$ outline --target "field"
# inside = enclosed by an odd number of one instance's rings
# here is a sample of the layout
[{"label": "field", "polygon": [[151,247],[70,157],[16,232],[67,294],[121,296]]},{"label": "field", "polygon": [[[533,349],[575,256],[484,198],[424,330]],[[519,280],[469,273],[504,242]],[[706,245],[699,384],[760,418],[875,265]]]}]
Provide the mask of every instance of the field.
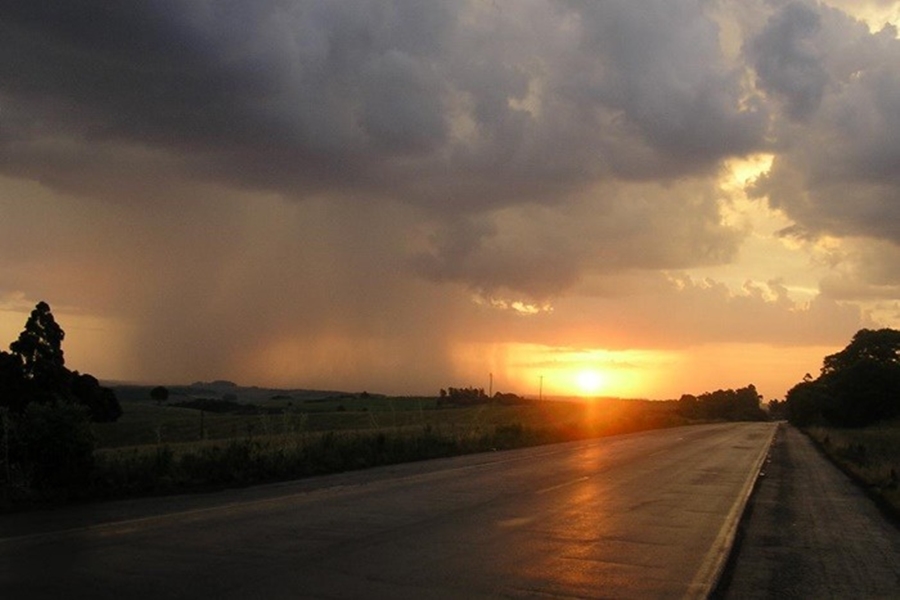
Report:
[{"label": "field", "polygon": [[900,455],[900,420],[858,429],[844,429],[817,426],[808,428],[807,432],[825,453],[830,457],[846,472],[864,486],[871,495],[875,496],[894,517],[900,519]]},{"label": "field", "polygon": [[438,398],[418,397],[361,397],[338,396],[299,402],[281,398],[243,403],[241,399],[233,404],[257,409],[255,414],[187,408],[177,405],[187,403],[177,398],[160,405],[148,400],[122,399],[123,415],[117,422],[94,424],[98,449],[217,440],[242,439],[288,434],[333,431],[390,431],[427,426],[451,429],[461,433],[473,434],[498,426],[516,424],[529,429],[550,430],[578,438],[609,434],[661,425],[660,421],[674,416],[670,403],[600,399],[592,401],[529,401],[516,404],[487,403],[470,406],[440,407]]},{"label": "field", "polygon": [[131,387],[117,389],[124,413],[117,423],[93,424],[96,443],[94,475],[88,495],[93,498],[168,493],[281,480],[400,462],[603,436],[685,424],[673,402],[603,399],[588,401],[530,401],[516,398],[462,406],[450,405],[434,397],[389,397],[360,394],[290,392],[252,388],[175,388],[166,402],[151,401],[148,388]]}]

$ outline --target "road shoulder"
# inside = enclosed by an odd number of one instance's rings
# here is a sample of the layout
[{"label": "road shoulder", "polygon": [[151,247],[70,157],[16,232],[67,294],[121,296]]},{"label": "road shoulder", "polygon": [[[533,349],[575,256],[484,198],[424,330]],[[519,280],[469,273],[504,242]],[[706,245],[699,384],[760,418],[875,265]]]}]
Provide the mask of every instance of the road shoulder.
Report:
[{"label": "road shoulder", "polygon": [[896,597],[900,582],[900,534],[859,487],[820,454],[807,437],[789,425],[781,425],[742,524],[739,540],[734,549],[731,563],[714,598]]}]

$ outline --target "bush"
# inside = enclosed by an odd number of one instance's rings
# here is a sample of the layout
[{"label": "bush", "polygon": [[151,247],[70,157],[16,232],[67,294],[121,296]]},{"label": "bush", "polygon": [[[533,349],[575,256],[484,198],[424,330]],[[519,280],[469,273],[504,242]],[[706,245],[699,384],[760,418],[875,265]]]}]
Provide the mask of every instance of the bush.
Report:
[{"label": "bush", "polygon": [[8,457],[6,472],[6,484],[9,489],[16,489],[23,492],[34,491],[44,495],[50,490],[57,490],[64,495],[71,495],[89,481],[93,464],[94,442],[87,411],[84,407],[63,401],[57,405],[30,403],[20,415],[6,413],[4,426]]}]

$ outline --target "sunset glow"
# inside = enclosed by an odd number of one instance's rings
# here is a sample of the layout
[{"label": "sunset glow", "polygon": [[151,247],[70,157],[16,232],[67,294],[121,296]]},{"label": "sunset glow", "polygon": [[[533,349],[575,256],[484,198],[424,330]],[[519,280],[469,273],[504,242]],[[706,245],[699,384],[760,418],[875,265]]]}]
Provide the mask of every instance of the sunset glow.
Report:
[{"label": "sunset glow", "polygon": [[575,378],[575,382],[581,395],[590,396],[595,396],[600,394],[604,388],[606,383],[606,379],[603,373],[593,370],[585,370],[578,372]]}]

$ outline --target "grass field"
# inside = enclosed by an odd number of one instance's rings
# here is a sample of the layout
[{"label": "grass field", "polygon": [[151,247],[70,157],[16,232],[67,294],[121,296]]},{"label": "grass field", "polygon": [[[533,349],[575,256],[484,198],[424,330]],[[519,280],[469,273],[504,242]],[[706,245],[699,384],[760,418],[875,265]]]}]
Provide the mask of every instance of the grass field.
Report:
[{"label": "grass field", "polygon": [[896,518],[900,520],[900,448],[900,421],[894,421],[858,429],[844,429],[817,426],[808,428],[806,431],[825,453],[829,456],[846,472],[865,486],[874,495],[884,501]]},{"label": "grass field", "polygon": [[170,405],[182,400],[170,398],[169,404],[159,405],[137,393],[122,395],[123,416],[115,423],[93,424],[97,444],[93,478],[88,495],[93,498],[154,494],[282,480],[393,463],[589,438],[686,424],[675,412],[675,403],[602,399],[591,401],[531,401],[512,404],[489,403],[460,407],[439,406],[437,398],[404,398],[343,396],[299,399],[288,394],[254,398],[253,406],[279,411],[275,414],[221,414]]},{"label": "grass field", "polygon": [[240,439],[305,432],[387,430],[412,427],[437,426],[470,432],[499,425],[519,424],[523,427],[553,430],[581,438],[683,423],[674,413],[674,406],[670,403],[605,399],[586,402],[576,401],[549,401],[507,405],[491,403],[465,407],[439,408],[437,398],[411,397],[376,397],[372,398],[336,398],[288,405],[284,400],[253,404],[281,410],[281,414],[221,414],[165,404],[160,406],[150,401],[122,400],[123,415],[117,422],[93,424],[98,449],[215,440]]}]

